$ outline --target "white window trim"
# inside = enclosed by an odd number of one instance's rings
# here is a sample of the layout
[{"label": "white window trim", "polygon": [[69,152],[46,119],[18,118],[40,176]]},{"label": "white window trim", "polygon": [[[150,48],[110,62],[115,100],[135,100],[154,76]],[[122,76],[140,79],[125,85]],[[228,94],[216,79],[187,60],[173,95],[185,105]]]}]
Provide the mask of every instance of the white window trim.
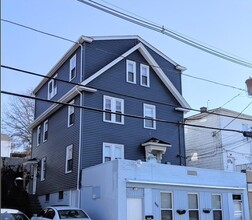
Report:
[{"label": "white window trim", "polygon": [[[221,205],[220,209],[214,209],[212,206],[212,211],[221,211],[221,214],[223,212],[222,207],[223,207],[222,204],[222,195],[220,194],[212,194],[211,196],[220,196],[220,207]],[[212,198],[213,197],[211,197],[211,198]],[[223,216],[223,215],[222,214],[222,216]]]},{"label": "white window trim", "polygon": [[73,170],[67,170],[68,166],[67,168],[68,162],[69,152],[71,148],[72,155],[71,156],[72,161],[73,159],[73,144],[70,145],[66,147],[66,151],[65,166],[65,174],[71,173]]},{"label": "white window trim", "polygon": [[[170,191],[160,191],[160,214],[161,216],[161,211],[164,210],[171,210],[172,212],[172,216],[174,216],[173,208],[174,204],[173,197],[173,193]],[[162,192],[164,195],[165,193],[170,194],[171,194],[171,206],[173,207],[169,208],[162,208],[161,203],[161,196]]]},{"label": "white window trim", "polygon": [[40,170],[41,174],[40,177],[40,181],[44,181],[45,180],[46,166],[46,157],[45,157],[41,159],[41,172]]},{"label": "white window trim", "polygon": [[[150,79],[149,66],[144,64],[140,64],[140,85],[146,87],[150,87]],[[143,84],[142,78],[143,74],[143,73],[142,69],[145,68],[146,68],[147,76],[146,75],[147,79],[147,85]]]},{"label": "white window trim", "polygon": [[[199,194],[198,193],[190,192],[187,194],[188,196],[187,195],[188,201],[188,213],[189,215],[189,211],[198,211],[198,216],[199,218],[197,219],[200,219],[200,210],[199,205],[200,203],[199,198]],[[195,195],[197,196],[197,209],[190,209],[189,206],[189,195]]]},{"label": "white window trim", "polygon": [[41,126],[40,124],[37,128],[37,145],[38,147],[41,143]]},{"label": "white window trim", "polygon": [[[76,54],[70,59],[69,68],[69,81],[72,81],[77,75],[77,65],[76,58]],[[75,75],[72,79],[71,76],[71,72],[75,67]]]},{"label": "white window trim", "polygon": [[117,122],[116,119],[116,114],[112,114],[116,112],[116,101],[119,101],[121,104],[121,114],[125,114],[124,113],[124,100],[122,99],[108,96],[104,96],[103,99],[103,110],[105,111],[106,109],[106,101],[107,99],[111,100],[111,120],[106,120],[106,113],[107,112],[103,112],[103,121],[106,122],[118,124],[124,124],[124,116],[122,115],[121,118],[121,122]]},{"label": "white window trim", "polygon": [[[70,124],[70,116],[71,114],[75,114],[75,108],[72,106],[68,106],[68,127],[74,126],[72,125],[75,123]],[[75,101],[76,100],[72,100],[69,104],[73,105]]]},{"label": "white window trim", "polygon": [[[50,99],[54,97],[57,93],[57,83],[55,79],[57,77],[57,73],[53,78],[54,79],[51,79],[48,83],[48,99]],[[50,84],[52,84],[52,90],[50,93]]]},{"label": "white window trim", "polygon": [[103,149],[102,160],[104,164],[105,162],[105,147],[108,146],[111,148],[111,161],[114,160],[115,160],[115,148],[117,147],[121,148],[122,156],[121,154],[121,159],[124,159],[124,145],[120,144],[110,143],[104,142],[103,145]]},{"label": "white window trim", "polygon": [[[48,128],[49,124],[48,126],[48,120],[46,120],[45,122],[44,120],[43,127],[43,142],[46,142],[47,140],[45,136],[46,132],[48,133]],[[47,138],[48,138],[48,137],[47,136]]]},{"label": "white window trim", "polygon": [[154,129],[155,131],[156,127],[156,120],[155,122],[156,116],[156,107],[155,105],[145,104],[144,102],[143,110],[143,114],[144,118],[146,117],[145,110],[145,108],[152,108],[154,113],[153,118],[154,119],[153,123],[153,127],[150,127],[146,126],[146,125],[145,121],[149,119],[144,119],[144,128],[149,129]]},{"label": "white window trim", "polygon": [[[129,60],[127,60],[127,62],[126,66],[127,64],[126,69],[126,82],[134,84],[136,84],[136,62]],[[128,80],[129,79],[128,74],[129,70],[128,72],[128,68],[129,64],[132,64],[133,66],[133,82]]]}]

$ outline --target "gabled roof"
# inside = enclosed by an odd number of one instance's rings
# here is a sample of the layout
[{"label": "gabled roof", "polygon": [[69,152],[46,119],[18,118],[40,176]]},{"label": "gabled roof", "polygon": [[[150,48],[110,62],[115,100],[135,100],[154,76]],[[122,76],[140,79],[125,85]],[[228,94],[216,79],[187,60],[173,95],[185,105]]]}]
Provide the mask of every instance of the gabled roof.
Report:
[{"label": "gabled roof", "polygon": [[252,115],[249,115],[234,111],[229,109],[223,108],[220,107],[220,108],[211,109],[206,112],[195,114],[186,118],[185,120],[199,120],[205,117],[211,116],[216,117],[237,117],[237,119],[251,120],[252,119]]},{"label": "gabled roof", "polygon": [[[127,35],[123,36],[101,36],[97,37],[97,36],[92,37],[80,36],[76,42],[55,65],[49,72],[47,75],[48,77],[52,77],[58,70],[66,60],[70,58],[77,49],[84,43],[92,43],[92,41],[107,40],[121,40],[137,39],[140,43],[135,46],[114,60],[88,78],[82,82],[83,86],[87,84],[103,73],[108,69],[117,63],[121,60],[126,56],[132,53],[137,50],[141,51],[140,52],[160,78],[165,85],[173,95],[180,104],[182,108],[182,111],[189,111],[190,107],[186,101],[174,86],[169,79],[158,65],[155,60],[148,51],[144,45],[148,46],[151,49],[169,62],[174,65],[177,70],[182,71],[186,70],[186,68],[181,66],[161,52],[154,47],[143,39],[136,35],[132,35],[128,36]],[[38,85],[34,90],[33,93],[35,93],[49,80],[45,77]]]},{"label": "gabled roof", "polygon": [[98,77],[103,74],[109,69],[116,64],[132,53],[138,50],[150,65],[157,75],[168,89],[183,108],[190,108],[189,104],[186,101],[166,75],[163,71],[159,66],[155,60],[151,55],[146,48],[142,43],[139,43],[133,47],[108,64],[95,73],[91,76],[86,79],[81,84],[85,86],[89,83]]}]

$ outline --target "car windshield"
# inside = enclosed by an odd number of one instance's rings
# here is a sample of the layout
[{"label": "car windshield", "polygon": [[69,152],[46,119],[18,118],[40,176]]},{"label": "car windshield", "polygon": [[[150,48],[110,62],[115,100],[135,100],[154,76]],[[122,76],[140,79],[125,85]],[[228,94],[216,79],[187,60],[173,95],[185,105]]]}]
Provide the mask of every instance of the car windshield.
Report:
[{"label": "car windshield", "polygon": [[58,211],[60,219],[75,218],[88,218],[88,216],[81,210],[60,210]]},{"label": "car windshield", "polygon": [[1,213],[1,220],[29,220],[28,217],[27,218],[24,214],[20,213]]}]

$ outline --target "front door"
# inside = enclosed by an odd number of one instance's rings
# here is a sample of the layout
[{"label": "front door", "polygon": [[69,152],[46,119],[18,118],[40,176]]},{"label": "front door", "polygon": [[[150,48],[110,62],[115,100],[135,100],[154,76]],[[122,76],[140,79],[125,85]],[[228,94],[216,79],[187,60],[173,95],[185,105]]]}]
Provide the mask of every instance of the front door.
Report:
[{"label": "front door", "polygon": [[141,198],[127,198],[127,220],[142,220],[143,218],[143,210],[142,203],[143,203]]}]

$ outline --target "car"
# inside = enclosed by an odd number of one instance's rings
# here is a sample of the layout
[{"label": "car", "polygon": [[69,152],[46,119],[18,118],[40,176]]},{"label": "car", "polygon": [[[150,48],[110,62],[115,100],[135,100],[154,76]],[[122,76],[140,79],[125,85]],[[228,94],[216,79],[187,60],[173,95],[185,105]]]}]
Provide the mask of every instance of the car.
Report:
[{"label": "car", "polygon": [[16,209],[2,208],[1,209],[1,220],[30,220],[24,213]]},{"label": "car", "polygon": [[81,209],[68,206],[50,206],[45,208],[36,216],[34,216],[30,219],[33,220],[59,220],[63,219],[72,220],[91,220],[91,219],[85,211]]}]

